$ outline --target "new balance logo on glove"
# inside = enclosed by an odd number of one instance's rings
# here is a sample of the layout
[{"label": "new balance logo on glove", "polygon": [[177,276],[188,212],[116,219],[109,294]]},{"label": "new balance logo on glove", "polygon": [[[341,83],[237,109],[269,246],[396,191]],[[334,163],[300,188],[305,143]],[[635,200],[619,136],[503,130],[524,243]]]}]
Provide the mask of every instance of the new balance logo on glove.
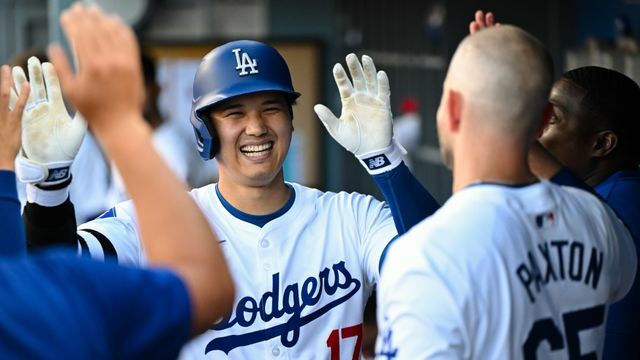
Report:
[{"label": "new balance logo on glove", "polygon": [[49,169],[49,174],[46,180],[46,182],[48,182],[60,180],[67,178],[69,175],[69,167],[63,167],[61,168],[57,168]]},{"label": "new balance logo on glove", "polygon": [[390,161],[388,159],[385,155],[376,155],[376,156],[369,158],[364,159],[363,161],[367,167],[368,169],[373,170],[381,168],[390,165]]}]

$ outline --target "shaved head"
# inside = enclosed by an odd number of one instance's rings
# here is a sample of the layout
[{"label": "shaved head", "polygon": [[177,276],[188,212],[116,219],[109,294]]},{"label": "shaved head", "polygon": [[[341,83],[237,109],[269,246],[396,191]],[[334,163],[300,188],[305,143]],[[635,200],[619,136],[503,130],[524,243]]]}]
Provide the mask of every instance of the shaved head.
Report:
[{"label": "shaved head", "polygon": [[539,41],[521,29],[513,26],[505,25],[482,30],[465,38],[458,48],[451,62],[445,83],[445,91],[451,90],[460,93],[467,116],[486,123],[488,127],[512,136],[531,137],[539,125],[547,102],[552,82],[552,65],[547,52]]}]

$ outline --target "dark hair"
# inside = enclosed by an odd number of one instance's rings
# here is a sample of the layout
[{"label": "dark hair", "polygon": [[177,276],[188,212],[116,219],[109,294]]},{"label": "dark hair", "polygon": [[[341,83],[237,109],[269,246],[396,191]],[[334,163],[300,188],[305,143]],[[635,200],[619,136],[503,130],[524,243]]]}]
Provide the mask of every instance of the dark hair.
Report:
[{"label": "dark hair", "polygon": [[585,118],[589,122],[606,126],[615,132],[618,138],[618,147],[621,151],[622,156],[628,157],[636,163],[640,161],[640,88],[634,80],[617,71],[595,66],[587,66],[568,71],[561,76],[584,89],[585,95],[581,102],[582,112]]},{"label": "dark hair", "polygon": [[156,83],[156,64],[154,59],[144,51],[141,51],[140,57],[141,59],[141,63],[144,80],[145,84]]}]

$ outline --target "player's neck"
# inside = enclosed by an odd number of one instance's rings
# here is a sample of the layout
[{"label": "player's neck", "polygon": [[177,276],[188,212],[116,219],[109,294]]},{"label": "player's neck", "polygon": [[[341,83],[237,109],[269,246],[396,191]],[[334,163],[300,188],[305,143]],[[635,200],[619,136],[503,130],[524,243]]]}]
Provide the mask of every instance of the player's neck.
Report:
[{"label": "player's neck", "polygon": [[518,185],[532,183],[538,180],[531,171],[528,165],[527,159],[528,153],[527,148],[518,144],[510,144],[505,141],[493,143],[487,147],[486,141],[482,147],[480,143],[474,145],[469,143],[463,144],[457,151],[454,158],[453,175],[453,191],[454,193],[474,183],[498,183],[508,185]]},{"label": "player's neck", "polygon": [[262,186],[248,186],[231,181],[221,173],[219,178],[218,189],[225,200],[231,204],[236,209],[248,214],[255,215],[264,215],[273,213],[282,208],[287,202],[291,196],[290,189],[285,185],[281,172],[274,180],[267,184]]}]

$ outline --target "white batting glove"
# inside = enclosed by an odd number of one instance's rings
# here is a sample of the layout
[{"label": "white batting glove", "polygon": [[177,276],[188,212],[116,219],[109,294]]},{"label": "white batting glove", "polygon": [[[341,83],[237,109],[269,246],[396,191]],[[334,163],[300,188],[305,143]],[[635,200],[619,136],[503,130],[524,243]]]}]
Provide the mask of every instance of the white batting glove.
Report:
[{"label": "white batting glove", "polygon": [[325,106],[321,104],[314,105],[314,110],[333,138],[346,149],[354,154],[360,160],[370,174],[378,174],[393,169],[401,163],[404,150],[393,138],[392,114],[390,104],[390,90],[388,77],[384,71],[377,72],[372,59],[366,55],[362,55],[362,66],[355,54],[348,54],[346,60],[353,83],[349,79],[342,65],[338,62],[333,69],[333,74],[341,97],[342,111],[339,119]]},{"label": "white batting glove", "polygon": [[[28,69],[31,89],[31,93],[22,120],[22,148],[16,160],[16,172],[20,181],[28,184],[37,185],[43,188],[53,188],[68,181],[71,175],[70,167],[82,142],[87,126],[85,121],[78,115],[72,120],[65,107],[57,75],[52,64],[47,62],[42,65],[37,57],[30,57],[28,61]],[[15,66],[12,71],[15,85],[19,89],[22,83],[28,81],[22,68]]]}]

